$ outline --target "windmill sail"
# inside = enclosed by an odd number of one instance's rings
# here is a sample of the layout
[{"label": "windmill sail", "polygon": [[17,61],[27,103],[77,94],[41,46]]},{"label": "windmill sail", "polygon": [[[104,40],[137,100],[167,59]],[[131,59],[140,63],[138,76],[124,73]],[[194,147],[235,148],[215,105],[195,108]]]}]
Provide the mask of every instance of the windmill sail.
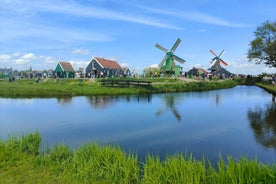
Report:
[{"label": "windmill sail", "polygon": [[168,57],[169,56],[165,55],[159,65],[159,67],[162,67],[165,62],[168,58]]},{"label": "windmill sail", "polygon": [[173,59],[178,61],[178,62],[182,63],[187,62],[185,60],[175,55],[172,56]]},{"label": "windmill sail", "polygon": [[165,52],[168,52],[168,50],[160,45],[158,44],[157,44],[154,46]]},{"label": "windmill sail", "polygon": [[174,52],[179,45],[181,41],[179,38],[177,40],[171,49],[171,52]]}]

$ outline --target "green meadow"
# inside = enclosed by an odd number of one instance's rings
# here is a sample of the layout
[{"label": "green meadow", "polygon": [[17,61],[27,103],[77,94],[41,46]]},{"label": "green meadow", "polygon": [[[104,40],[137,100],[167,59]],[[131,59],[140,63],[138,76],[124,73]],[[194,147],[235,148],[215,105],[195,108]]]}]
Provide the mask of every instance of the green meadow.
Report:
[{"label": "green meadow", "polygon": [[[114,95],[137,94],[162,93],[173,92],[200,91],[211,90],[234,87],[240,83],[231,79],[220,81],[201,81],[199,80],[191,82],[187,82],[182,80],[176,79],[134,79],[138,81],[140,80],[152,82],[151,87],[134,86],[122,88],[118,87],[114,88],[110,87],[106,87],[102,85],[101,79],[96,80],[84,79],[81,80],[77,79],[43,79],[37,83],[35,79],[19,79],[12,82],[7,81],[9,80],[0,80],[0,97],[21,98],[31,98],[36,97],[40,98],[51,97],[79,96],[98,95]],[[112,79],[115,80],[129,80],[127,77],[122,79]]]},{"label": "green meadow", "polygon": [[165,160],[161,161],[158,157],[149,155],[146,158],[144,162],[140,162],[135,154],[123,152],[119,146],[103,145],[99,145],[95,143],[88,144],[76,149],[71,150],[65,145],[57,145],[50,149],[41,144],[41,136],[36,131],[36,133],[15,137],[11,137],[6,140],[0,140],[0,183],[41,183],[119,183],[117,184],[129,183],[133,184],[172,183],[209,184],[237,183],[254,184],[261,183],[266,184],[276,183],[276,165],[267,165],[263,164],[256,159],[252,160],[243,157],[236,161],[230,157],[226,160],[221,159],[214,165],[203,158],[199,160],[194,159],[192,155],[184,154],[179,154],[172,156],[168,156]]}]

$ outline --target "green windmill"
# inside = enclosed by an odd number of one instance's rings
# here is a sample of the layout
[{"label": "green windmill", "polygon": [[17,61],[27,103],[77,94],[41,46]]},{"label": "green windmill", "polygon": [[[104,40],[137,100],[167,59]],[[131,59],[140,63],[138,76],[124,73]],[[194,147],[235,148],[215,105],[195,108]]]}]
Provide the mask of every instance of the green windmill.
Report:
[{"label": "green windmill", "polygon": [[154,46],[165,52],[166,54],[163,58],[159,65],[160,71],[162,73],[166,75],[170,76],[174,75],[178,77],[179,76],[180,76],[181,67],[180,66],[175,64],[175,61],[177,61],[181,63],[182,65],[185,61],[185,60],[177,56],[173,53],[179,45],[181,41],[179,38],[178,38],[175,43],[170,50],[169,50],[158,44],[157,44]]}]

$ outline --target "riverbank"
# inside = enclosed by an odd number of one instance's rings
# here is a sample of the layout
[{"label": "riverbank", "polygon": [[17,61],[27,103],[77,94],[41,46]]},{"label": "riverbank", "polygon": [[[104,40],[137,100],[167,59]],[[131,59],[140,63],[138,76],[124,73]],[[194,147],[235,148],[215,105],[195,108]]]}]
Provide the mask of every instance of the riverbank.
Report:
[{"label": "riverbank", "polygon": [[[213,90],[217,89],[230,88],[235,86],[239,84],[239,82],[233,80],[213,81],[188,80],[170,79],[134,79],[137,80],[150,81],[152,85],[149,87],[145,87],[133,86],[125,88],[118,88],[105,87],[101,84],[101,80],[80,79],[44,79],[38,82],[34,79],[19,79],[12,82],[7,81],[9,80],[0,80],[0,97],[13,98],[35,98],[58,97],[80,96],[103,95],[115,95],[138,94],[165,93],[172,92],[200,91]],[[122,79],[113,79],[116,80],[129,80],[126,78]]]},{"label": "riverbank", "polygon": [[260,83],[256,83],[255,85],[260,87],[264,89],[270,93],[274,94],[275,96],[276,94],[276,85],[275,84],[273,85],[274,84]]},{"label": "riverbank", "polygon": [[[217,165],[213,165],[203,158],[200,160],[195,160],[192,155],[180,154],[168,157],[163,162],[157,157],[148,155],[145,162],[141,163],[133,153],[126,153],[121,150],[119,146],[100,145],[93,143],[86,145],[74,150],[70,150],[66,145],[58,145],[51,149],[45,148],[45,145],[41,145],[41,136],[37,133],[19,137],[12,137],[7,140],[0,140],[0,183],[98,183],[169,183],[191,183],[195,184],[238,183],[276,183],[276,165],[266,165],[257,161],[257,159],[249,160],[243,157],[238,160],[234,160],[229,156],[227,161],[219,160]],[[46,151],[42,153],[41,148],[47,149]]]}]

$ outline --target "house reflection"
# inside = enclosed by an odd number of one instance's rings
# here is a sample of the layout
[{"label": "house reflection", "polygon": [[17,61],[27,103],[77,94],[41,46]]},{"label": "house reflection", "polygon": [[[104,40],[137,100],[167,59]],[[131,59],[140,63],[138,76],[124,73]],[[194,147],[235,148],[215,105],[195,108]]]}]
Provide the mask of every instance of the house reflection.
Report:
[{"label": "house reflection", "polygon": [[176,108],[175,103],[175,97],[172,95],[168,95],[170,96],[164,96],[163,100],[164,100],[165,107],[162,109],[156,112],[156,116],[157,114],[158,116],[165,112],[166,111],[171,110],[177,120],[179,121],[181,120],[181,116]]},{"label": "house reflection", "polygon": [[58,104],[64,105],[69,104],[71,103],[72,99],[72,97],[64,97],[60,98],[57,98]]},{"label": "house reflection", "polygon": [[86,97],[88,101],[92,108],[104,108],[115,104],[120,101],[133,102],[144,102],[148,103],[151,102],[152,96],[152,95],[129,95],[125,96],[88,96]]},{"label": "house reflection", "polygon": [[151,102],[152,98],[152,95],[150,94],[144,94],[142,95],[130,95],[126,96],[126,101],[129,102],[135,101],[140,102],[144,102],[148,103]]},{"label": "house reflection", "polygon": [[92,108],[96,108],[96,109],[100,108],[104,108],[109,106],[114,105],[114,104],[117,100],[118,97],[114,96],[88,96],[86,97],[88,101]]},{"label": "house reflection", "polygon": [[264,147],[276,149],[276,110],[275,97],[276,96],[272,97],[272,102],[271,104],[267,104],[264,108],[257,108],[254,110],[249,110],[248,113],[248,118],[250,122],[250,125],[254,133],[256,141],[264,146]]}]

